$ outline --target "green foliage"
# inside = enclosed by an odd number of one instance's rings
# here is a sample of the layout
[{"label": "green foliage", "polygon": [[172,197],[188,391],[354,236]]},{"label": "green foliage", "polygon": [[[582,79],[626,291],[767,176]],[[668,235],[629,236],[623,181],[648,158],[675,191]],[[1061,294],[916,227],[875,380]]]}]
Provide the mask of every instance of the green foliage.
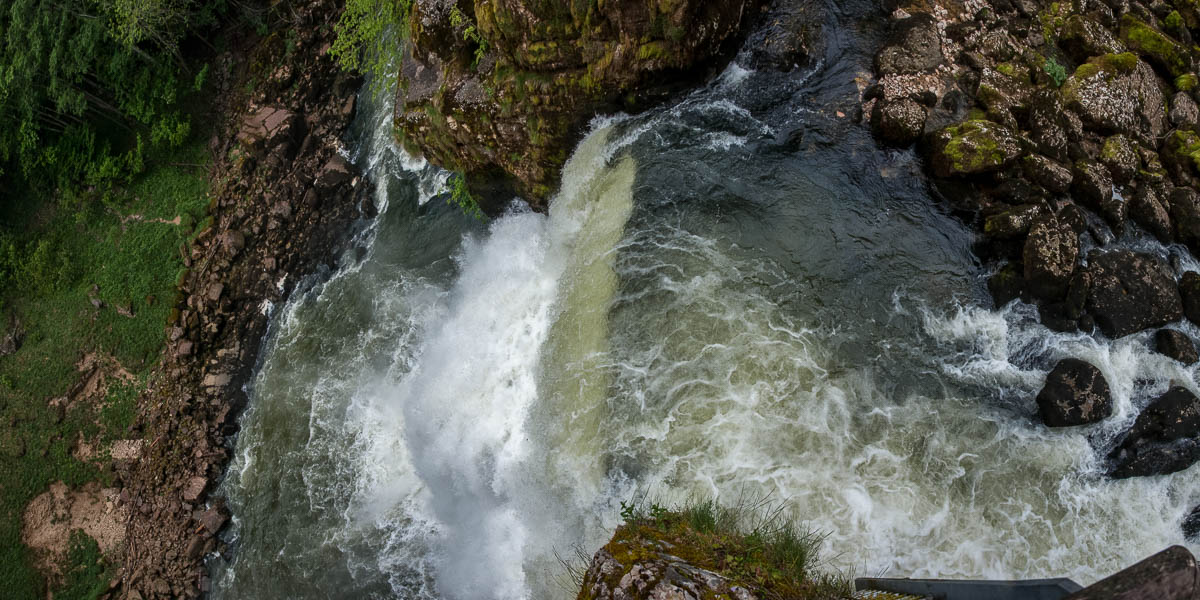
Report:
[{"label": "green foliage", "polygon": [[614,541],[629,537],[668,541],[674,554],[697,566],[715,571],[735,582],[756,586],[767,590],[767,597],[810,598],[847,597],[850,591],[849,580],[839,575],[819,572],[819,552],[824,536],[800,526],[785,514],[785,505],[764,499],[748,500],[744,498],[731,505],[723,505],[713,500],[693,500],[672,511],[656,503],[646,504],[645,500],[621,504],[621,515],[626,524],[614,535]]},{"label": "green foliage", "polygon": [[105,561],[95,540],[80,530],[75,530],[71,534],[64,574],[65,581],[63,587],[54,593],[55,600],[94,600],[108,591],[108,583],[113,573],[110,565]]},{"label": "green foliage", "polygon": [[461,173],[456,173],[451,176],[449,181],[450,189],[450,194],[447,200],[448,203],[456,206],[465,214],[484,221],[485,217],[477,201],[467,187],[465,175]]},{"label": "green foliage", "polygon": [[1043,65],[1043,70],[1051,79],[1056,87],[1061,87],[1068,77],[1067,71],[1065,67],[1052,57],[1048,57]]},{"label": "green foliage", "polygon": [[486,39],[480,35],[474,21],[460,10],[457,6],[452,6],[449,16],[451,25],[457,29],[461,29],[461,35],[464,41],[475,45],[473,67],[476,67],[478,64],[487,53],[490,47]]},{"label": "green foliage", "polygon": [[344,10],[336,27],[337,37],[329,52],[344,69],[361,73],[369,77],[374,94],[391,88],[395,82],[403,46],[402,41],[408,37],[407,20],[411,11],[412,0],[347,0]]},{"label": "green foliage", "polygon": [[[0,206],[0,292],[2,324],[15,313],[27,333],[18,352],[0,358],[0,579],[6,583],[5,598],[38,598],[47,596],[25,547],[20,541],[21,514],[26,504],[52,482],[61,480],[73,487],[108,476],[93,463],[80,461],[70,451],[79,436],[104,443],[128,437],[139,394],[164,344],[164,327],[171,309],[177,275],[182,266],[180,247],[194,235],[189,225],[202,218],[208,204],[206,170],[163,164],[203,164],[208,156],[202,140],[194,139],[179,149],[152,157],[149,170],[127,186],[96,195],[62,194],[54,200],[26,186],[11,190],[11,198]],[[110,355],[138,377],[134,382],[122,384],[110,381],[107,399],[99,403],[76,402],[59,413],[47,409],[47,399],[63,396],[80,375],[74,365],[89,351]],[[91,303],[92,296],[105,305],[98,309]],[[134,316],[118,314],[117,307]],[[171,222],[180,215],[181,225]]]}]

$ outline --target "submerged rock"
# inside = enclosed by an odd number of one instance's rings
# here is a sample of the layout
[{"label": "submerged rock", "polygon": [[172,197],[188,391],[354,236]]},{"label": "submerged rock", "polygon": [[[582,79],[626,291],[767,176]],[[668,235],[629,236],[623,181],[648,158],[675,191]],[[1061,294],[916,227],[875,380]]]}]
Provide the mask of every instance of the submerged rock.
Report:
[{"label": "submerged rock", "polygon": [[1087,305],[1088,310],[1104,333],[1113,339],[1152,327],[1157,327],[1178,319],[1183,315],[1183,303],[1169,267],[1159,257],[1123,250],[1104,253],[1094,252],[1090,254],[1088,270],[1092,283]]},{"label": "submerged rock", "polygon": [[1066,427],[1095,423],[1112,415],[1111,393],[1108,383],[1097,367],[1081,360],[1070,358],[1060,361],[1048,375],[1043,388],[1037,397],[1039,413],[1045,424],[1051,427]]},{"label": "submerged rock", "polygon": [[1132,427],[1123,435],[1122,440],[1108,455],[1113,464],[1109,474],[1115,478],[1123,478],[1174,473],[1187,468],[1200,458],[1200,400],[1191,391],[1176,385],[1163,395],[1156,399],[1139,414]]}]

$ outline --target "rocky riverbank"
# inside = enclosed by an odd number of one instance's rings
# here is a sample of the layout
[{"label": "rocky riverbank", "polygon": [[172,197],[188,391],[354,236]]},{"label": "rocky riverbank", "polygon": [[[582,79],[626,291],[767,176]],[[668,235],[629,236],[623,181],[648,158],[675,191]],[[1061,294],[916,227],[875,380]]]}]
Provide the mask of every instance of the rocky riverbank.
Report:
[{"label": "rocky riverbank", "polygon": [[223,55],[219,65],[227,74],[219,94],[229,99],[222,133],[212,139],[211,225],[198,235],[190,250],[167,332],[169,341],[154,384],[140,400],[137,423],[143,443],[115,464],[122,487],[116,503],[129,512],[123,564],[110,595],[125,598],[195,598],[209,589],[202,561],[207,553],[224,549],[217,535],[229,517],[221,504],[209,502],[208,494],[222,474],[231,451],[227,439],[237,431],[237,416],[247,401],[243,387],[255,363],[272,304],[282,302],[304,277],[333,262],[352,234],[354,221],[374,210],[356,194],[360,177],[340,153],[342,136],[353,114],[360,80],[344,73],[327,54],[342,5],[336,0],[312,0],[293,3],[292,36],[274,34],[254,44],[247,56]]},{"label": "rocky riverbank", "polygon": [[[1155,329],[1157,350],[1188,365],[1198,361],[1194,343],[1185,332],[1168,326],[1185,318],[1200,324],[1200,275],[1186,268],[1200,248],[1200,111],[1197,107],[1197,54],[1193,36],[1200,35],[1200,14],[1190,2],[977,0],[962,2],[904,3],[890,6],[893,34],[874,59],[877,81],[863,92],[863,113],[879,139],[896,146],[917,145],[939,195],[979,232],[977,254],[995,269],[987,285],[998,307],[1018,298],[1037,305],[1042,323],[1052,329],[1118,338]],[[1114,478],[1177,472],[1200,459],[1200,426],[1192,415],[1200,413],[1200,399],[1178,385],[1150,404],[1113,448],[1105,448]],[[1112,412],[1107,381],[1091,364],[1066,359],[1055,368],[1038,398],[1042,419],[1051,427],[1084,425],[1106,419]],[[1146,251],[1130,240],[1157,239],[1161,250]]]}]

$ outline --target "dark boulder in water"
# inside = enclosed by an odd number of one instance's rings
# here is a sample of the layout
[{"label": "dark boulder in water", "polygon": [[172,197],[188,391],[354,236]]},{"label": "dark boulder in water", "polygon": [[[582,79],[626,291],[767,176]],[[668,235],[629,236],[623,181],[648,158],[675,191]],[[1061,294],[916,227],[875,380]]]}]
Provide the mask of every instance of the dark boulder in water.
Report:
[{"label": "dark boulder in water", "polygon": [[1088,271],[1091,276],[1091,288],[1087,304],[1088,312],[1094,316],[1098,325],[1105,334],[1113,338],[1122,337],[1148,328],[1161,326],[1178,319],[1183,315],[1183,303],[1169,267],[1157,256],[1122,250],[1104,253],[1094,252],[1089,255]]},{"label": "dark boulder in water", "polygon": [[1081,360],[1069,358],[1060,361],[1047,377],[1044,387],[1037,397],[1039,413],[1045,424],[1051,427],[1062,427],[1082,425],[1100,421],[1112,415],[1111,392],[1108,383],[1097,367]]},{"label": "dark boulder in water", "polygon": [[1190,391],[1180,386],[1175,386],[1151,403],[1137,418],[1134,424],[1123,436],[1121,441],[1108,455],[1112,464],[1110,474],[1113,478],[1124,478],[1174,473],[1187,468],[1200,459],[1200,400]]},{"label": "dark boulder in water", "polygon": [[1200,540],[1200,504],[1192,509],[1190,513],[1186,516],[1181,524],[1181,528],[1186,538],[1193,541]]},{"label": "dark boulder in water", "polygon": [[1200,357],[1192,340],[1180,330],[1164,329],[1157,332],[1155,337],[1156,349],[1159,353],[1179,361],[1187,365],[1193,364],[1200,361]]},{"label": "dark boulder in water", "polygon": [[927,117],[926,110],[918,101],[908,98],[901,98],[877,103],[872,114],[872,121],[876,134],[886,142],[900,146],[906,146],[916,141],[922,135]]},{"label": "dark boulder in water", "polygon": [[1189,320],[1200,325],[1200,273],[1189,271],[1182,276],[1180,283],[1180,291],[1182,299],[1184,313]]}]

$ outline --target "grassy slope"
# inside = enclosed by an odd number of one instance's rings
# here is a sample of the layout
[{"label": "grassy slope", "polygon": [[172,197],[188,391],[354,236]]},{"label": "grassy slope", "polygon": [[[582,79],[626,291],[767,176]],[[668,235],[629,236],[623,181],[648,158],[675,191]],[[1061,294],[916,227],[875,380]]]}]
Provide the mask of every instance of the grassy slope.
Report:
[{"label": "grassy slope", "polygon": [[[5,325],[14,312],[27,332],[22,348],[14,354],[0,358],[0,581],[5,581],[5,598],[44,598],[41,578],[32,566],[32,557],[20,540],[21,515],[27,503],[59,479],[72,486],[110,478],[103,466],[77,461],[69,452],[78,435],[120,439],[132,422],[138,389],[143,386],[164,344],[164,326],[173,304],[176,280],[183,267],[181,248],[208,205],[206,169],[193,166],[207,161],[202,143],[194,142],[163,157],[125,189],[106,198],[81,201],[55,200],[27,192],[10,194],[0,202],[0,258],[18,273],[0,293],[0,317]],[[60,416],[48,407],[48,400],[66,394],[79,377],[75,366],[85,352],[106,352],[139,379],[137,384],[111,387],[103,406],[75,406]],[[80,566],[65,570],[106,580],[104,573],[93,568],[97,558],[94,541],[76,539],[70,558]],[[57,598],[93,597],[90,584],[73,576]],[[94,285],[106,307],[97,311],[88,297]],[[135,317],[121,316],[114,308],[119,306],[131,310]],[[172,220],[181,216],[180,225],[154,222],[150,219]],[[143,220],[129,219],[122,225],[122,216],[141,215]]]}]

